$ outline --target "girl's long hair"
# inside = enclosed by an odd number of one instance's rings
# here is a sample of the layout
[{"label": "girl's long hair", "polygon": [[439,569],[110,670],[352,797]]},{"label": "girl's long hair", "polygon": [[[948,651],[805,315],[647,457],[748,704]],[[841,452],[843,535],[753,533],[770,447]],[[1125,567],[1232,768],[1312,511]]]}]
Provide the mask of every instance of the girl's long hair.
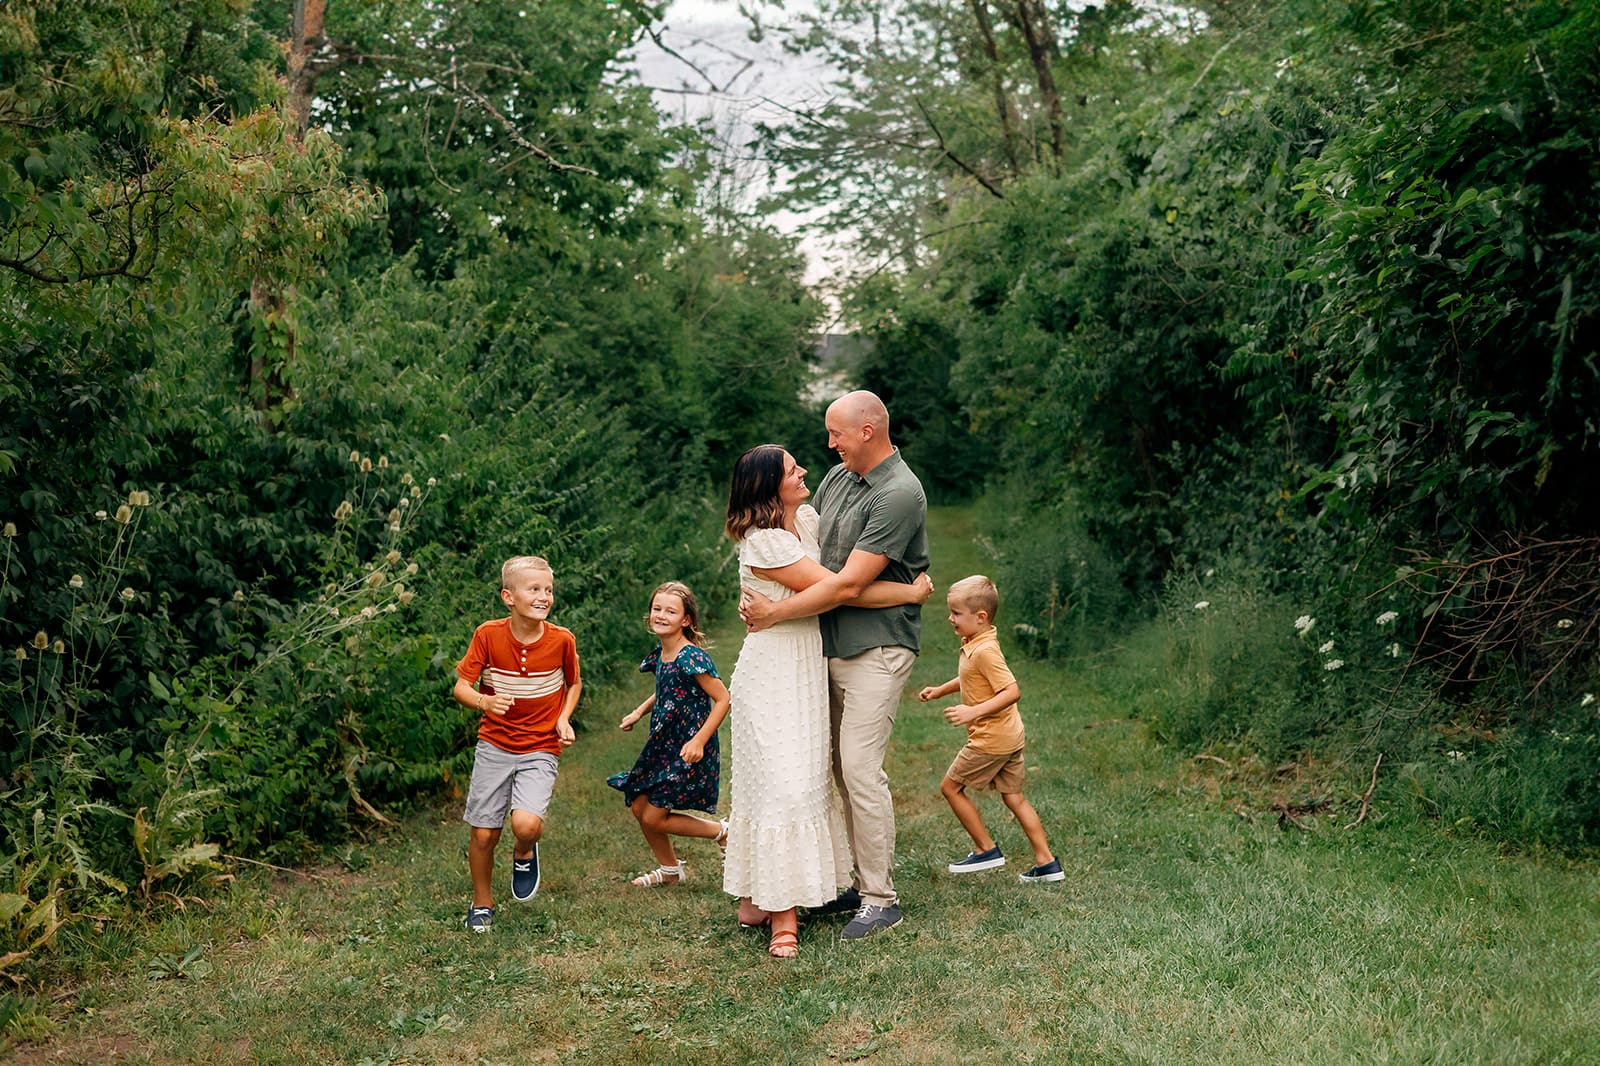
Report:
[{"label": "girl's long hair", "polygon": [[[682,631],[690,643],[702,647],[706,646],[705,637],[701,628],[700,615],[694,594],[686,584],[676,581],[667,581],[657,586],[650,598],[652,606],[656,596],[666,593],[677,596],[683,604],[684,618]],[[649,614],[647,611],[646,620],[648,626]]]},{"label": "girl's long hair", "polygon": [[763,444],[749,450],[740,457],[733,470],[725,531],[730,538],[736,541],[742,540],[752,529],[779,528],[784,525],[784,508],[779,494],[784,474],[786,449],[778,444]]}]

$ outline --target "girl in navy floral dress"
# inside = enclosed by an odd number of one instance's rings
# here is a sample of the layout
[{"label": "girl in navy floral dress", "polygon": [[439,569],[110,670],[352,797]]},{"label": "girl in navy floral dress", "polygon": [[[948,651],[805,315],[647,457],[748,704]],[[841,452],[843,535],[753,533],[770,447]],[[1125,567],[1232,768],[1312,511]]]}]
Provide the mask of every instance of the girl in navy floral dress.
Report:
[{"label": "girl in navy floral dress", "polygon": [[621,720],[620,729],[627,731],[648,712],[650,716],[649,736],[632,770],[610,776],[607,783],[622,792],[658,863],[657,868],[632,880],[633,885],[651,887],[681,883],[688,877],[674,850],[671,836],[709,838],[725,849],[728,824],[680,813],[681,808],[714,813],[720,785],[720,761],[717,731],[729,710],[729,692],[704,648],[696,602],[690,589],[680,582],[665,582],[654,591],[647,622],[661,642],[641,664],[640,672],[655,672],[655,692]]}]

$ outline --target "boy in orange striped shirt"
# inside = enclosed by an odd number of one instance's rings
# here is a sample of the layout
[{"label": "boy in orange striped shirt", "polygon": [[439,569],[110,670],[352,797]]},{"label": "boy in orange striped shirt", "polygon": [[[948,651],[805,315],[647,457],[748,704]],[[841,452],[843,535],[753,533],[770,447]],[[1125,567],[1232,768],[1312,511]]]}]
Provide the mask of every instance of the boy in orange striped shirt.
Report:
[{"label": "boy in orange striped shirt", "polygon": [[495,852],[509,811],[514,840],[511,885],[513,900],[531,902],[540,882],[538,846],[555,781],[559,754],[575,740],[570,721],[582,688],[575,639],[572,632],[547,620],[553,604],[553,572],[545,558],[519,555],[502,566],[500,595],[510,615],[478,625],[467,653],[456,666],[455,700],[481,713],[473,770],[463,817],[470,827],[469,863],[474,898],[464,923],[473,932],[487,932],[493,921],[492,875]]}]

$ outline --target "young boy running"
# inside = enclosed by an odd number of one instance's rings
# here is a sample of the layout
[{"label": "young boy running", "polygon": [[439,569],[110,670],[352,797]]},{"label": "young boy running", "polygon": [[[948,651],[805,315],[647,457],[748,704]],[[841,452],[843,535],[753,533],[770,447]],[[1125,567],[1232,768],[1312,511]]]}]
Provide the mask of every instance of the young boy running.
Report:
[{"label": "young boy running", "polygon": [[1049,849],[1039,817],[1022,793],[1024,731],[1017,704],[1021,693],[1000,649],[993,621],[998,607],[998,592],[989,578],[977,574],[954,583],[948,590],[949,622],[962,641],[957,677],[941,685],[925,687],[918,694],[923,703],[959,691],[963,702],[944,709],[946,720],[967,728],[968,740],[949,767],[941,785],[941,793],[972,840],[975,850],[946,868],[952,873],[963,874],[1003,867],[1006,859],[986,828],[966,789],[996,789],[1020,824],[1034,852],[1034,865],[1019,876],[1022,882],[1053,882],[1065,879],[1061,866]]},{"label": "young boy running", "polygon": [[478,625],[468,651],[456,667],[455,700],[481,713],[473,768],[463,819],[470,826],[469,863],[474,899],[463,924],[472,932],[487,932],[493,921],[492,873],[495,853],[508,812],[514,839],[510,895],[519,902],[532,901],[540,882],[538,846],[557,773],[557,756],[575,740],[570,721],[582,688],[573,633],[547,620],[553,604],[553,575],[549,562],[537,556],[518,556],[503,564],[500,595],[510,615]]}]

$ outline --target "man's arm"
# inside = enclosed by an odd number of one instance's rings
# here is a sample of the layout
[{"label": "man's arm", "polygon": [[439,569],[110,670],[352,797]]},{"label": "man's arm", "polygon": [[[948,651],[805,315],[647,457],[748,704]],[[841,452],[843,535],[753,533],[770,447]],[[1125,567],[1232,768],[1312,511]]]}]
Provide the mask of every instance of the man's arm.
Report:
[{"label": "man's arm", "polygon": [[858,549],[851,552],[842,569],[790,597],[774,602],[763,598],[741,597],[741,614],[752,632],[759,631],[781,621],[817,615],[853,600],[882,573],[888,562],[888,556]]}]

